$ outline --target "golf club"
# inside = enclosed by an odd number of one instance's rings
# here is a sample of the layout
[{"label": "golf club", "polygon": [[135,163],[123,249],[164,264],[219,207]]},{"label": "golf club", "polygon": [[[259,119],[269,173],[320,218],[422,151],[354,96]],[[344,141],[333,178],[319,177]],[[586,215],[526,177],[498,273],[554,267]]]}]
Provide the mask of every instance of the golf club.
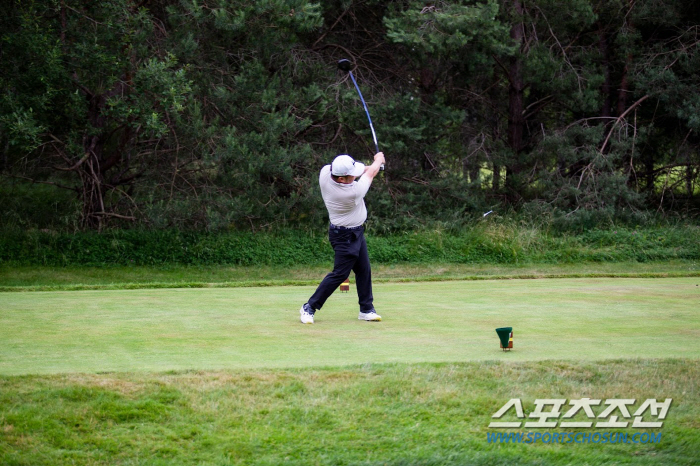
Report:
[{"label": "golf club", "polygon": [[[376,151],[378,154],[379,149],[376,135],[368,109],[363,97],[360,89],[358,85],[352,72],[352,62],[347,59],[342,59],[338,61],[337,65],[340,70],[348,72],[353,83],[357,91],[360,98],[368,119],[374,142]],[[384,171],[384,164],[381,164],[380,170]]]}]

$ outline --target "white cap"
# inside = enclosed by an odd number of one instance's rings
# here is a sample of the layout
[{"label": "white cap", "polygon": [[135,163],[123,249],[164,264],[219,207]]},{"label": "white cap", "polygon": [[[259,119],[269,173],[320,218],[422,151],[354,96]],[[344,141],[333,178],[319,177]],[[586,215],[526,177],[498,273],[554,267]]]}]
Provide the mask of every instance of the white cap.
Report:
[{"label": "white cap", "polygon": [[331,174],[335,176],[350,176],[359,177],[364,173],[365,167],[364,163],[357,162],[351,157],[348,155],[338,155],[333,161],[331,165]]}]

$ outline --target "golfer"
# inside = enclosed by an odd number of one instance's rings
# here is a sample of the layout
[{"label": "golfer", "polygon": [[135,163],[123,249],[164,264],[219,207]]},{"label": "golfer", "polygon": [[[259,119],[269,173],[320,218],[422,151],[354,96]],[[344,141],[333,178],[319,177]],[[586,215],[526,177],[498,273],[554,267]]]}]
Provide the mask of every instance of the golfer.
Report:
[{"label": "golfer", "polygon": [[367,212],[364,199],[373,180],[385,162],[384,154],[380,152],[374,156],[374,162],[368,167],[347,155],[338,155],[330,165],[326,165],[321,169],[319,180],[322,196],[330,217],[329,239],[335,253],[334,268],[321,282],[313,295],[300,309],[301,323],[313,325],[315,312],[321,309],[328,298],[349,275],[351,269],[355,274],[359,306],[359,320],[370,321],[381,321],[381,317],[374,311],[370,263],[364,233],[364,223],[367,217]]}]

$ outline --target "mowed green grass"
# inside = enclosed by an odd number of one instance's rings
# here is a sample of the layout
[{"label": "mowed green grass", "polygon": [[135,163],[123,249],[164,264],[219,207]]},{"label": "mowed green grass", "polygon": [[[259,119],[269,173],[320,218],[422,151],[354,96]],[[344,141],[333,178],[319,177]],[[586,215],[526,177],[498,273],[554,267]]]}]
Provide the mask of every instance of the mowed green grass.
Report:
[{"label": "mowed green grass", "polygon": [[[700,322],[698,277],[672,278],[581,278],[385,283],[375,285],[375,304],[385,320],[380,323],[358,322],[355,289],[333,295],[312,326],[299,324],[298,309],[313,291],[313,286],[286,287],[0,292],[0,465],[321,465],[325,466],[590,465],[696,465],[700,448]],[[654,443],[558,443],[540,444],[489,443],[486,435],[509,430],[487,428],[493,414],[511,398],[521,398],[526,415],[534,410],[536,399],[634,399],[638,408],[644,399],[674,399],[662,429],[618,429],[622,434],[653,433],[660,440]],[[515,350],[502,353],[494,328],[506,325],[515,328]],[[555,429],[511,429],[523,433],[604,433],[611,429]]]},{"label": "mowed green grass", "polygon": [[[153,266],[107,266],[99,267],[73,266],[65,267],[0,265],[0,291],[43,291],[99,289],[218,287],[289,285],[315,285],[329,271],[328,264],[313,266],[191,266],[181,265]],[[674,276],[700,276],[700,263],[692,260],[669,260],[645,262],[594,262],[543,264],[522,263],[518,264],[463,264],[427,263],[373,264],[373,278],[374,282],[411,281],[434,281],[500,278],[504,279],[519,278],[606,277],[636,277],[640,278]]]},{"label": "mowed green grass", "polygon": [[[298,310],[314,290],[312,286],[247,288],[105,290],[0,293],[0,375],[100,372],[301,368],[360,364],[481,361],[590,360],[633,358],[698,358],[700,354],[700,279],[696,277],[677,278],[602,278],[464,281],[375,284],[375,306],[384,319],[380,324],[357,321],[357,299],[353,285],[350,293],[336,292],[317,315],[315,325],[301,325]],[[514,329],[514,351],[504,353],[499,348],[495,327],[510,326]]]}]

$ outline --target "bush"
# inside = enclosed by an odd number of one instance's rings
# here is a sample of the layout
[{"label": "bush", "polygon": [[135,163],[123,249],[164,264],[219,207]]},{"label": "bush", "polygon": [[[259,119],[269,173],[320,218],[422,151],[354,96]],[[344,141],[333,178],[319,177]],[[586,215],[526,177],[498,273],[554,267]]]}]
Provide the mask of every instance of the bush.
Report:
[{"label": "bush", "polygon": [[[370,257],[376,263],[420,262],[425,263],[487,263],[500,264],[596,261],[647,261],[677,259],[700,260],[700,227],[694,225],[634,228],[594,229],[579,234],[554,232],[510,219],[494,218],[458,232],[439,230],[426,230],[409,233],[380,236],[368,231],[367,238]],[[258,233],[235,232],[207,233],[203,232],[118,230],[96,233],[61,234],[35,230],[30,232],[12,232],[3,234],[0,240],[0,262],[12,264],[57,266],[80,265],[162,265],[171,264],[194,265],[308,265],[333,263],[333,252],[324,233],[298,230]]]}]

